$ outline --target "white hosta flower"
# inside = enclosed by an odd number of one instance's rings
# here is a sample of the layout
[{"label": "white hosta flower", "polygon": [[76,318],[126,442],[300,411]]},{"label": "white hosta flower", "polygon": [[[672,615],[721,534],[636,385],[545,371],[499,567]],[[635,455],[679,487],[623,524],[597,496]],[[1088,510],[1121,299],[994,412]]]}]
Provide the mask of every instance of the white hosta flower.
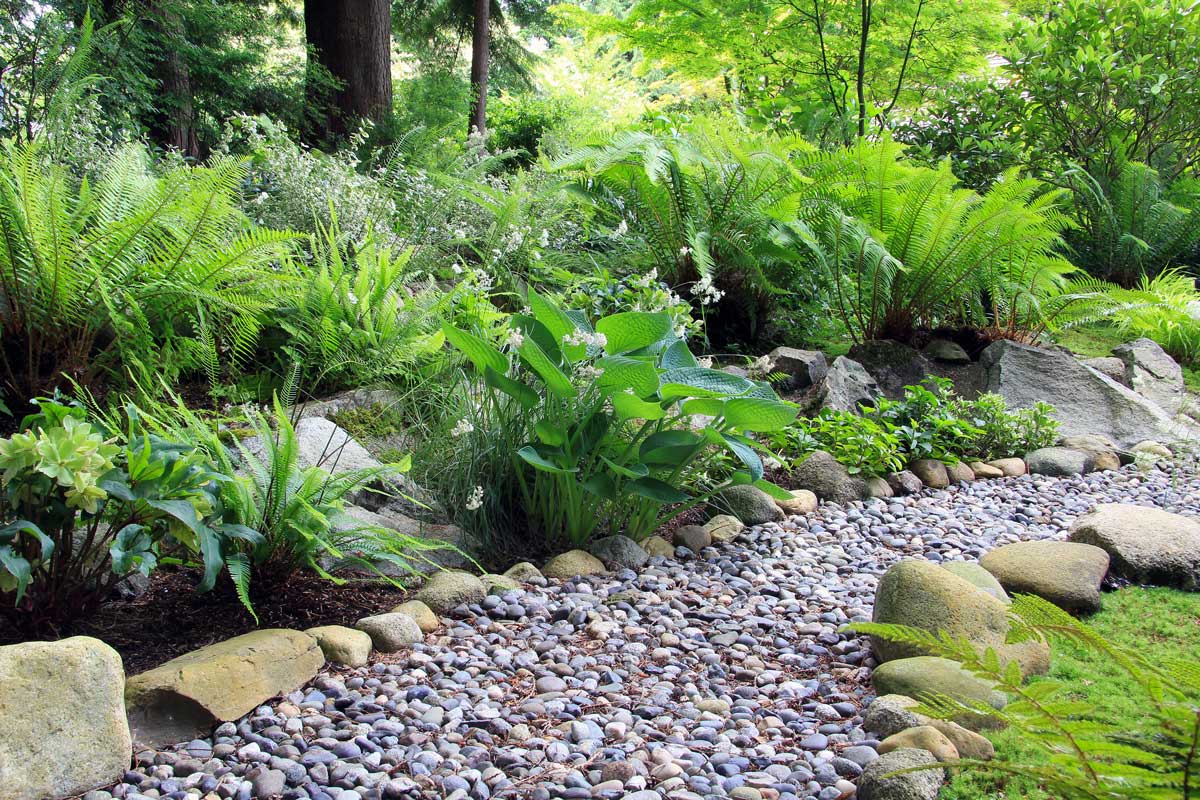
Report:
[{"label": "white hosta flower", "polygon": [[704,276],[694,283],[691,290],[691,294],[700,300],[701,305],[707,305],[715,303],[724,296],[724,292],[720,291],[714,286],[710,277]]},{"label": "white hosta flower", "polygon": [[607,342],[606,336],[601,333],[593,333],[582,330],[577,330],[573,332],[565,334],[562,338],[563,344],[567,346],[576,346],[580,345],[600,347],[601,348],[605,346]]},{"label": "white hosta flower", "polygon": [[473,425],[468,419],[464,418],[457,422],[450,432],[455,439],[475,430]]},{"label": "white hosta flower", "polygon": [[519,331],[511,329],[506,340],[506,345],[513,349],[518,349],[524,344],[524,335]]},{"label": "white hosta flower", "polygon": [[482,506],[483,498],[483,490],[482,486],[476,486],[472,491],[467,500],[465,506],[468,511],[476,511]]},{"label": "white hosta flower", "polygon": [[698,359],[697,361],[698,365],[702,368],[708,369],[712,368],[714,362],[712,357],[706,356]]}]

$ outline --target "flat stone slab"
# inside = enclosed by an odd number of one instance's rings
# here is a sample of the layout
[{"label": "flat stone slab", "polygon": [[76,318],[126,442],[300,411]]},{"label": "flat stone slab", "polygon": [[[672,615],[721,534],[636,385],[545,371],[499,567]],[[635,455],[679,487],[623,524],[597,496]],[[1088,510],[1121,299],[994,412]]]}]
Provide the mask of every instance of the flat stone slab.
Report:
[{"label": "flat stone slab", "polygon": [[986,554],[979,564],[994,576],[1006,591],[1016,594],[1031,594],[1036,595],[1068,611],[1076,613],[1091,613],[1100,609],[1100,588],[1109,567],[1109,556],[1103,549],[1089,544],[1054,541],[1031,541],[1005,545]]},{"label": "flat stone slab", "polygon": [[125,695],[130,722],[136,741],[154,746],[179,742],[207,735],[215,724],[240,717],[275,695],[297,688],[313,678],[325,663],[325,657],[315,638],[303,632],[286,629],[261,629],[193,651],[128,680]]},{"label": "flat stone slab", "polygon": [[1200,524],[1197,520],[1150,507],[1120,503],[1099,505],[1093,511],[1078,518],[1072,526],[1069,535],[1070,541],[1094,545],[1109,553],[1113,573],[1137,583],[1169,586],[1192,591],[1200,591]]}]

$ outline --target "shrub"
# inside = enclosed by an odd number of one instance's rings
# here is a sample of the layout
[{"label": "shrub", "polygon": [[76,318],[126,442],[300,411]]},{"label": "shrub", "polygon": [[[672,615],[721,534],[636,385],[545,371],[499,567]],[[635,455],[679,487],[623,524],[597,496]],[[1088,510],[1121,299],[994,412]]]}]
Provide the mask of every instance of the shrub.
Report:
[{"label": "shrub", "polygon": [[898,439],[907,461],[929,458],[950,462],[959,461],[959,456],[968,453],[980,431],[969,420],[960,415],[955,407],[952,382],[943,378],[931,377],[926,380],[927,386],[913,385],[904,387],[904,395],[899,401],[881,397],[874,408],[863,413],[887,426]]},{"label": "shrub", "polygon": [[[777,494],[779,489],[763,480],[763,465],[747,432],[777,430],[795,417],[796,408],[779,400],[768,386],[699,366],[665,313],[626,312],[605,316],[592,325],[582,314],[565,312],[535,292],[529,292],[531,315],[513,315],[507,324],[505,351],[473,332],[446,327],[446,338],[468,357],[483,385],[475,396],[478,412],[457,424],[451,434],[516,444],[506,455],[512,483],[493,473],[485,476],[488,487],[478,486],[466,503],[478,509],[484,502],[519,505],[529,525],[548,542],[584,545],[598,530],[643,538],[667,520],[700,503],[729,484],[752,483]],[[730,450],[743,465],[730,479],[717,485],[687,487],[680,478],[707,452],[716,449]],[[461,458],[472,458],[473,446],[465,446]],[[496,495],[506,488],[517,496]]]},{"label": "shrub", "polygon": [[259,533],[227,518],[221,490],[227,479],[201,451],[146,432],[135,409],[126,410],[127,428],[120,437],[88,423],[81,408],[41,400],[39,413],[24,420],[24,431],[0,442],[0,594],[15,601],[17,626],[29,632],[53,631],[93,610],[122,578],[133,572],[149,575],[163,554],[163,541],[170,540],[202,559],[204,572],[198,590],[205,591],[213,587],[224,562],[236,563],[235,543],[261,544]]},{"label": "shrub", "polygon": [[769,443],[795,464],[817,449],[828,452],[853,475],[878,476],[902,469],[904,464],[903,453],[900,440],[887,424],[854,413],[825,408],[815,418],[798,420],[780,431],[769,434]]},{"label": "shrub", "polygon": [[538,158],[542,137],[565,122],[567,113],[563,102],[555,98],[532,94],[514,96],[503,94],[489,109],[489,132],[493,145],[500,150],[518,151],[517,164],[528,167]]},{"label": "shrub", "polygon": [[1114,645],[1066,612],[1035,596],[1017,595],[1010,606],[1010,641],[1039,639],[1076,644],[1108,660],[1127,676],[1125,689],[1144,698],[1138,714],[1115,722],[1078,698],[1069,684],[1042,678],[1025,686],[1015,661],[1004,665],[991,647],[980,653],[971,642],[904,626],[860,622],[847,627],[851,631],[915,645],[923,651],[959,662],[964,668],[1014,698],[1000,711],[982,702],[969,702],[939,694],[926,695],[916,711],[939,719],[973,717],[1012,727],[1023,742],[1045,753],[1047,764],[963,760],[956,763],[969,768],[1032,778],[1050,795],[1071,800],[1142,800],[1146,798],[1189,798],[1200,777],[1200,710],[1200,673],[1194,660],[1163,659]]},{"label": "shrub", "polygon": [[1032,408],[1010,410],[1003,396],[987,392],[974,400],[954,400],[951,405],[952,411],[976,430],[961,442],[959,453],[968,457],[984,460],[1023,455],[1033,450],[1053,445],[1058,436],[1059,423],[1053,416],[1054,408],[1047,403],[1039,402]]}]

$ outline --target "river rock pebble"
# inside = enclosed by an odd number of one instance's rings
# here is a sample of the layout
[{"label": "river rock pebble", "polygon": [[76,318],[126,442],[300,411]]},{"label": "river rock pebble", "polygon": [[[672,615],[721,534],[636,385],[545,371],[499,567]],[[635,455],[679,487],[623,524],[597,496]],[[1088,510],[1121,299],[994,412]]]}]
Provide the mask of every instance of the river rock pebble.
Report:
[{"label": "river rock pebble", "polygon": [[[1063,540],[1073,521],[1099,503],[1126,502],[1200,514],[1200,481],[1188,470],[1165,465],[1144,473],[1135,467],[1064,478],[1037,475],[964,483],[942,490],[844,505],[827,501],[812,513],[745,529],[734,541],[677,553],[679,560],[654,557],[642,568],[548,580],[532,576],[521,587],[460,605],[446,614],[442,629],[356,669],[326,669],[313,680],[186,745],[140,754],[111,795],[118,800],[152,796],[174,800],[247,800],[283,774],[285,800],[488,800],[495,798],[637,800],[700,800],[724,797],[818,800],[838,798],[881,798],[895,768],[933,760],[925,752],[903,749],[874,758],[883,731],[867,731],[862,714],[874,696],[870,678],[875,661],[867,638],[839,631],[845,623],[870,620],[878,580],[886,568],[903,559],[974,562],[993,548],[1025,540]],[[937,769],[905,776],[919,797],[934,797],[941,778]]]}]

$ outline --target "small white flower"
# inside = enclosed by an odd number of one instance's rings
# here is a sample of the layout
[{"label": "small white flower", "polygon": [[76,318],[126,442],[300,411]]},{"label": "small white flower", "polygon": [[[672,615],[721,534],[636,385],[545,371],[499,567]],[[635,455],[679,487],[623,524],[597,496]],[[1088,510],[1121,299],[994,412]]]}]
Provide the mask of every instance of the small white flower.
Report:
[{"label": "small white flower", "polygon": [[519,331],[511,329],[506,340],[506,345],[513,349],[518,349],[524,344],[524,335]]},{"label": "small white flower", "polygon": [[591,364],[582,366],[578,369],[577,374],[580,379],[586,382],[594,381],[603,374],[603,370]]},{"label": "small white flower", "polygon": [[621,219],[620,223],[614,231],[612,235],[614,238],[618,238],[624,235],[628,232],[628,226],[625,219]]},{"label": "small white flower", "polygon": [[577,330],[573,332],[565,334],[562,338],[563,344],[567,346],[577,346],[581,345],[590,346],[601,348],[605,346],[607,342],[606,336],[601,333],[592,333],[582,330]]},{"label": "small white flower", "polygon": [[456,262],[451,266],[451,270],[455,275],[459,275],[463,273],[463,268],[461,264]]},{"label": "small white flower", "polygon": [[464,418],[457,422],[450,432],[455,439],[475,430],[473,425],[468,419]]},{"label": "small white flower", "polygon": [[686,246],[681,247],[679,252],[680,256],[685,258],[691,254],[692,250],[690,247],[685,245]]},{"label": "small white flower", "polygon": [[465,506],[468,511],[476,511],[482,506],[483,498],[483,490],[482,486],[476,486],[472,491],[467,500]]},{"label": "small white flower", "polygon": [[547,249],[550,247],[550,232],[546,229],[542,229],[541,236],[539,242],[541,247]]},{"label": "small white flower", "polygon": [[714,362],[712,357],[705,356],[698,359],[697,361],[698,365],[702,368],[708,369],[712,368]]}]

